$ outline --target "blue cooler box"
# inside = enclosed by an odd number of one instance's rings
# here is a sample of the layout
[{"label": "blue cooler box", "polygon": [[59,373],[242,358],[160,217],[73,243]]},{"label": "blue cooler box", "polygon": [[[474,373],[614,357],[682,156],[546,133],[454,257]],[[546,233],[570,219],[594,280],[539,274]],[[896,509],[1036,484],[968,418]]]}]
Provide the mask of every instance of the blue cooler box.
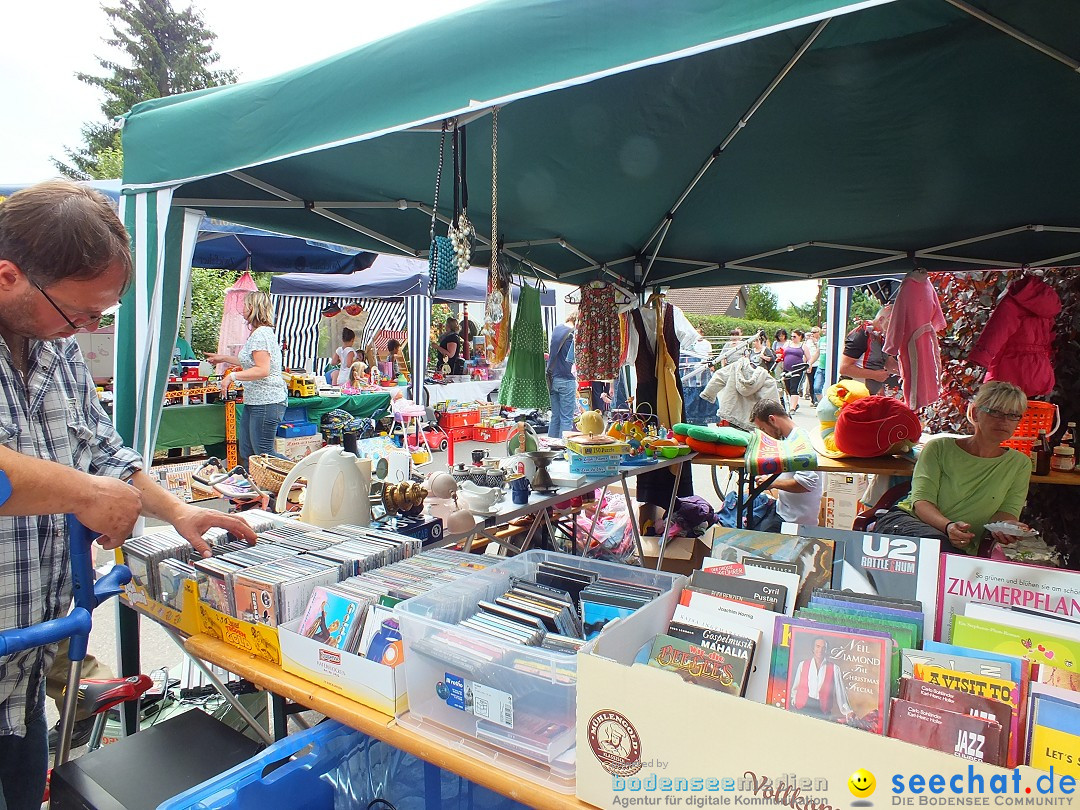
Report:
[{"label": "blue cooler box", "polygon": [[[325,810],[338,807],[366,807],[378,797],[399,810],[439,810],[444,807],[465,810],[515,810],[526,807],[520,804],[354,730],[335,721],[326,721],[308,730],[286,737],[256,756],[226,772],[159,805],[158,810],[277,810]],[[378,808],[388,807],[383,801],[373,803]]]}]

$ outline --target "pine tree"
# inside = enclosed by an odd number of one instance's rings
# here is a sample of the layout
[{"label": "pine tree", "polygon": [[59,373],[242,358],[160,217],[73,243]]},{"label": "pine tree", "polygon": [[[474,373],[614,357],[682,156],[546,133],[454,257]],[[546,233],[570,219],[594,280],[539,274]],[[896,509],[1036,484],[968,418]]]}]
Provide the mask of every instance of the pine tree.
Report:
[{"label": "pine tree", "polygon": [[105,122],[89,122],[82,127],[83,146],[65,149],[68,162],[54,158],[53,163],[62,174],[73,179],[101,179],[115,177],[122,162],[121,136],[113,121],[137,103],[151,99],[234,82],[235,72],[214,68],[220,58],[213,45],[217,35],[206,28],[201,14],[192,6],[181,12],[174,11],[170,0],[120,0],[114,5],[103,4],[102,9],[110,20],[112,36],[104,38],[105,44],[124,53],[124,59],[96,58],[107,75],[75,74],[80,81],[103,90],[105,97],[101,107]]}]

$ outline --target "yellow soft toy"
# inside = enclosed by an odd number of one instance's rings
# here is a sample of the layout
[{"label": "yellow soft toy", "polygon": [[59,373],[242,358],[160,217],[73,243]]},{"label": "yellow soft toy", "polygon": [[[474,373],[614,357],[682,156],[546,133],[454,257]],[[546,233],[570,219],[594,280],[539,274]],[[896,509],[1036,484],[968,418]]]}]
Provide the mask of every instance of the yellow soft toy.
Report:
[{"label": "yellow soft toy", "polygon": [[817,413],[820,424],[819,441],[814,441],[815,449],[822,455],[833,458],[839,458],[847,455],[836,447],[833,435],[840,411],[847,404],[869,396],[869,391],[864,383],[854,380],[843,380],[829,387],[817,405]]},{"label": "yellow soft toy", "polygon": [[599,435],[604,433],[605,427],[605,422],[603,414],[600,410],[590,410],[581,414],[578,420],[578,427],[581,433],[588,435]]}]

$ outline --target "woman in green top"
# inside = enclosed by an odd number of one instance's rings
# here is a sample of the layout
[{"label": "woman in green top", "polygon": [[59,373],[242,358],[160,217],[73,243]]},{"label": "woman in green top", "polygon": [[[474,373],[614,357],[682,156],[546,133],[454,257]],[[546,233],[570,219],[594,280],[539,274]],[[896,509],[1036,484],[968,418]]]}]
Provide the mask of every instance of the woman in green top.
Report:
[{"label": "woman in green top", "polygon": [[[994,381],[983,385],[968,408],[967,417],[974,428],[974,435],[962,437],[939,437],[928,442],[920,454],[914,470],[911,494],[877,521],[876,532],[919,537],[934,537],[948,542],[951,548],[943,543],[943,550],[977,554],[983,539],[985,524],[1003,520],[1027,528],[1018,519],[1026,500],[1031,468],[1030,459],[1017,450],[1000,447],[1001,443],[1011,437],[1027,406],[1027,398],[1018,387],[1006,382]],[[994,540],[1005,545],[1014,542],[1018,538],[991,532]]]}]

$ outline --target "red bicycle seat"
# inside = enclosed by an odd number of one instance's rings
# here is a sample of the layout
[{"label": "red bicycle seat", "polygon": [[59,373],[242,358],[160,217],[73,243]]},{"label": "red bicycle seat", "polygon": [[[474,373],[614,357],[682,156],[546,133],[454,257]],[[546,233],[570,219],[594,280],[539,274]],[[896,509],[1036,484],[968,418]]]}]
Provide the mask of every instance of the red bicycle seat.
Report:
[{"label": "red bicycle seat", "polygon": [[154,682],[148,675],[140,674],[129,678],[101,679],[89,679],[81,680],[77,698],[77,715],[81,717],[98,714],[119,704],[136,699],[141,696],[153,686]]}]

